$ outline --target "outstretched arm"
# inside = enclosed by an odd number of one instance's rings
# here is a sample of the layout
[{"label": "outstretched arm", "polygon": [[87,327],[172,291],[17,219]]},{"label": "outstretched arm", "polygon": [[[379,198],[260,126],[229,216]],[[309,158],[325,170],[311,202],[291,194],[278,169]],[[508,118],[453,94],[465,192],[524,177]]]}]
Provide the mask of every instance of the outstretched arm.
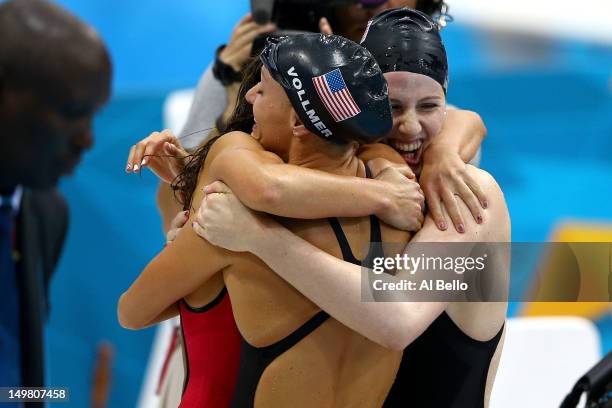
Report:
[{"label": "outstretched arm", "polygon": [[[384,221],[401,229],[416,230],[421,226],[422,198],[419,185],[407,178],[390,181],[373,180],[364,178],[340,176],[312,169],[286,164],[277,156],[264,150],[260,145],[248,135],[240,132],[233,132],[222,137],[213,146],[210,153],[215,155],[209,170],[212,179],[219,180],[228,185],[245,205],[255,210],[285,217],[307,219],[319,219],[333,216],[354,217],[375,214]],[[396,154],[391,148],[381,145],[388,158],[395,158]],[[409,169],[405,168],[403,176],[411,176]]]},{"label": "outstretched arm", "polygon": [[[235,251],[250,251],[259,257],[271,268],[309,299],[342,323],[372,340],[386,347],[399,350],[403,349],[422,333],[428,326],[446,307],[446,303],[422,302],[415,303],[403,302],[361,302],[361,267],[338,259],[320,250],[270,219],[250,211],[240,204],[230,192],[208,195],[206,205],[198,212],[197,223],[192,226],[199,235],[213,243]],[[453,231],[443,232],[438,229],[431,218],[427,217],[424,226],[411,242],[472,242],[509,239],[507,232],[509,225],[503,195],[492,178],[480,171],[474,174],[492,200],[492,205],[487,211],[486,216],[497,221],[479,225],[471,221],[469,233],[459,234]],[[410,256],[421,256],[409,244],[404,252]],[[461,204],[461,211],[468,212],[467,206]]]},{"label": "outstretched arm", "polygon": [[[118,305],[118,318],[121,325],[126,328],[133,329],[141,329],[176,315],[177,311],[176,304],[180,299],[192,293],[215,274],[231,264],[233,256],[230,252],[202,241],[191,229],[185,228],[171,245],[167,245],[146,267],[126,292],[120,297]],[[201,192],[194,196],[199,204],[204,196]],[[196,219],[194,213],[191,220]]]}]

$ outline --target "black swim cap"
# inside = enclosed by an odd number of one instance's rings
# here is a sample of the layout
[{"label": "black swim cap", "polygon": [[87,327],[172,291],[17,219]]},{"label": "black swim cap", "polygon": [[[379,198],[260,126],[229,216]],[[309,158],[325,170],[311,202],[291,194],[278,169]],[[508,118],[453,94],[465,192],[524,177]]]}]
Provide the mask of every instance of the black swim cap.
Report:
[{"label": "black swim cap", "polygon": [[387,85],[380,68],[369,51],[357,44],[340,36],[316,34],[305,34],[269,40],[260,57],[272,76],[285,90],[293,107],[307,129],[326,140],[339,144],[355,141],[363,143],[372,143],[384,137],[392,128],[392,118]]},{"label": "black swim cap", "polygon": [[405,8],[387,10],[372,18],[360,44],[366,48],[374,55],[383,72],[390,72],[405,71],[425,75],[433,79],[441,85],[446,93],[448,85],[448,65],[446,52],[436,24],[429,16],[417,10]]}]

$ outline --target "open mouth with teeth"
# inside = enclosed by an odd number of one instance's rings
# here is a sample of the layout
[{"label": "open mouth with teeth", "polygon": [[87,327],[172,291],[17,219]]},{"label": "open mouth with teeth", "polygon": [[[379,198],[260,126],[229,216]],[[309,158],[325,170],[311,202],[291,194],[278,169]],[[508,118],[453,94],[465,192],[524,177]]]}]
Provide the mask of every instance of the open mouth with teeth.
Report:
[{"label": "open mouth with teeth", "polygon": [[406,143],[396,140],[389,141],[389,143],[394,149],[398,151],[407,164],[411,166],[415,166],[419,164],[421,159],[424,144],[422,139]]}]

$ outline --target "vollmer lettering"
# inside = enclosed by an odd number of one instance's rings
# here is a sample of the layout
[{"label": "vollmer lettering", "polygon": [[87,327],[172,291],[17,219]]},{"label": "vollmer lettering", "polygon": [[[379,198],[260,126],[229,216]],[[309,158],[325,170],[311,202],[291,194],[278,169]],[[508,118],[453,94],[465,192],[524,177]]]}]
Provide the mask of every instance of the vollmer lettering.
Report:
[{"label": "vollmer lettering", "polygon": [[296,72],[295,71],[295,67],[292,66],[287,72],[292,77],[292,83],[293,87],[297,90],[297,94],[303,108],[309,119],[316,128],[326,137],[331,137],[333,134],[327,127],[320,119],[316,114],[315,110],[313,109],[308,110],[307,106],[310,105],[310,101],[307,99],[302,99],[306,93],[303,89],[303,85]]}]

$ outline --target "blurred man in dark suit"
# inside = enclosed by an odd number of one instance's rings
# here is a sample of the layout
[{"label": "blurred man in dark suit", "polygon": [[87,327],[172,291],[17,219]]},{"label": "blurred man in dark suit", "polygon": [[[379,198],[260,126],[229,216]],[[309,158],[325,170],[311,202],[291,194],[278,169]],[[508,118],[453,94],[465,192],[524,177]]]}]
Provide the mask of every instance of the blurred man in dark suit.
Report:
[{"label": "blurred man in dark suit", "polygon": [[43,324],[48,314],[48,288],[50,278],[60,256],[68,224],[68,210],[65,201],[55,188],[60,177],[73,171],[83,152],[93,145],[92,122],[94,113],[107,101],[110,92],[111,64],[109,55],[102,41],[93,29],[62,8],[43,0],[15,0],[0,3],[0,220],[0,386],[40,386],[44,385]]}]

